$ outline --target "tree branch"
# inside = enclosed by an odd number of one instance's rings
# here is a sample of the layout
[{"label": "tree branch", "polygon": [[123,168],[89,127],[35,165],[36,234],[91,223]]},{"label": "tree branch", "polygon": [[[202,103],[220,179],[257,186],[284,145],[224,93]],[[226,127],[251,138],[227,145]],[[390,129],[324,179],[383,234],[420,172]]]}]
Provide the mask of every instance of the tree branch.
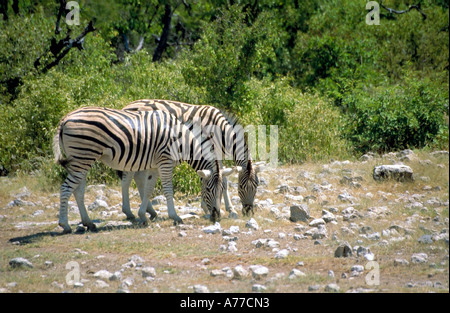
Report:
[{"label": "tree branch", "polygon": [[[53,67],[59,64],[62,59],[71,49],[75,47],[79,49],[79,50],[83,50],[84,39],[87,34],[96,30],[93,26],[93,22],[91,20],[88,25],[84,30],[77,38],[73,39],[70,38],[70,28],[66,37],[56,42],[56,38],[52,38],[50,49],[49,49],[55,58],[56,59],[44,66],[40,72],[43,74]],[[34,63],[35,68],[38,69],[40,62],[40,56]]]},{"label": "tree branch", "polygon": [[380,3],[380,6],[386,10],[390,13],[401,14],[407,13],[413,9],[415,9],[419,12],[421,13],[423,19],[424,21],[427,17],[423,11],[421,11],[421,9],[420,4],[416,5],[412,5],[406,10],[400,10],[402,11],[392,9],[387,7],[382,4],[384,3]]},{"label": "tree branch", "polygon": [[65,0],[59,0],[60,6],[59,6],[57,18],[55,28],[55,34],[59,34],[60,33],[62,29],[60,27],[60,21],[63,14],[65,12],[66,2]]}]

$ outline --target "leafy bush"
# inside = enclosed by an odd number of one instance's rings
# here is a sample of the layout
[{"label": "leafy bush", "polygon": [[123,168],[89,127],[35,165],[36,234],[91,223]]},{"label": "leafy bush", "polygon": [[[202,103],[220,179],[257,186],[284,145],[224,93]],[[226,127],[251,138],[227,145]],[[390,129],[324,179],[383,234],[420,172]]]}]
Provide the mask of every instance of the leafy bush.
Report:
[{"label": "leafy bush", "polygon": [[[445,116],[448,112],[448,92],[444,94],[429,81],[423,80],[409,79],[403,84],[376,90],[372,94],[364,90],[357,90],[354,94],[347,97],[343,100],[349,111],[346,128],[347,137],[357,151],[363,153],[369,151],[383,152],[407,148],[421,148],[432,145],[441,144],[446,139],[448,149],[448,124],[445,125]],[[440,137],[440,143],[435,140]]]}]

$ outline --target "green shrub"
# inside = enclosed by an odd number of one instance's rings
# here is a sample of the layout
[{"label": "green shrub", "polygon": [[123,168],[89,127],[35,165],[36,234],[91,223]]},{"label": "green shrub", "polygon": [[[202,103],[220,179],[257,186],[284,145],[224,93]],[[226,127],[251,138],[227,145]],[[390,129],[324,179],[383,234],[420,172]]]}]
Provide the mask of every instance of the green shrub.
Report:
[{"label": "green shrub", "polygon": [[366,90],[357,90],[354,94],[347,97],[343,101],[349,111],[347,120],[346,131],[347,138],[351,141],[356,151],[362,153],[370,151],[384,152],[407,148],[421,148],[438,144],[438,140],[442,143],[447,135],[448,142],[448,122],[445,126],[445,116],[448,112],[448,93],[443,93],[440,87],[434,87],[430,81],[425,80],[409,79],[403,84],[376,90],[371,93]]}]

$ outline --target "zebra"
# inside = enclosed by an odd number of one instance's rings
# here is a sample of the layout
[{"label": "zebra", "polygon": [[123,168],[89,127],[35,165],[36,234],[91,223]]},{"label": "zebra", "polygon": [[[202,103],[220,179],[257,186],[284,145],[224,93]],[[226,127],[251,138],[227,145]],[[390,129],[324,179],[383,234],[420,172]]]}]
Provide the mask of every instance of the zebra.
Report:
[{"label": "zebra", "polygon": [[[53,139],[53,149],[55,161],[67,169],[68,175],[60,188],[60,201],[59,224],[63,229],[63,233],[71,233],[67,214],[68,200],[73,192],[80,212],[83,225],[92,231],[96,231],[96,226],[90,219],[84,205],[84,195],[87,172],[97,160],[114,169],[122,171],[143,171],[149,169],[153,169],[152,173],[157,172],[161,178],[164,193],[166,197],[169,216],[176,223],[183,223],[174,208],[172,178],[174,166],[184,160],[192,166],[202,178],[202,195],[208,208],[212,213],[210,218],[213,222],[220,217],[220,209],[222,186],[222,176],[219,166],[219,162],[214,158],[213,147],[210,138],[197,138],[190,129],[191,125],[182,123],[174,116],[168,112],[162,111],[125,111],[107,108],[93,107],[84,107],[71,112],[61,119]],[[145,215],[148,199],[144,198],[139,210],[139,216],[143,225],[148,222]],[[230,174],[233,170],[227,169],[223,174]],[[144,190],[148,186],[144,182]],[[147,179],[152,179],[151,174]]]},{"label": "zebra", "polygon": [[[214,145],[221,148],[215,148],[216,154],[223,153],[217,157],[222,160],[224,155],[229,157],[231,155],[239,173],[238,180],[238,194],[243,206],[242,211],[244,216],[254,214],[254,200],[259,180],[257,175],[263,168],[263,164],[254,164],[250,155],[247,142],[243,135],[243,128],[238,123],[237,119],[229,115],[212,106],[204,105],[194,105],[175,101],[156,99],[143,99],[132,102],[122,109],[128,112],[132,111],[157,110],[167,111],[177,117],[183,122],[191,122],[196,120],[200,120],[202,130],[212,129],[215,133],[214,140]],[[146,172],[123,172],[121,177],[123,204],[123,211],[129,219],[135,218],[130,210],[128,190],[133,176],[142,198],[141,188],[141,184],[147,174]],[[237,214],[232,205],[229,197],[227,180],[225,176],[223,179],[223,195],[226,209],[229,213],[231,217],[236,218]],[[148,189],[152,191],[156,183],[158,177],[156,172],[149,184],[152,186]],[[148,202],[148,211],[153,218],[154,216],[151,202]],[[205,206],[202,201],[202,206],[206,214]]]}]

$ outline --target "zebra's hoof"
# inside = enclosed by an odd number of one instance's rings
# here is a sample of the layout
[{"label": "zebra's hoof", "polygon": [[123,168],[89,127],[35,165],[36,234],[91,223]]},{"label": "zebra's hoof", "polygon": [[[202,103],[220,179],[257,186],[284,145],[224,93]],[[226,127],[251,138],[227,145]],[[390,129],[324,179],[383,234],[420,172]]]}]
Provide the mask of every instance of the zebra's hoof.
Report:
[{"label": "zebra's hoof", "polygon": [[63,230],[61,234],[68,234],[72,233],[72,230],[70,226],[68,225],[59,224],[59,226],[63,228]]},{"label": "zebra's hoof", "polygon": [[176,219],[174,221],[174,226],[181,225],[179,224],[184,224],[183,220],[180,218]]},{"label": "zebra's hoof", "polygon": [[143,219],[141,218],[139,221],[139,225],[142,227],[147,227],[149,223],[148,224],[148,220],[147,218]]},{"label": "zebra's hoof", "polygon": [[92,223],[90,224],[84,226],[86,226],[88,231],[92,232],[96,232],[98,231],[96,226],[94,226],[96,225]]}]

